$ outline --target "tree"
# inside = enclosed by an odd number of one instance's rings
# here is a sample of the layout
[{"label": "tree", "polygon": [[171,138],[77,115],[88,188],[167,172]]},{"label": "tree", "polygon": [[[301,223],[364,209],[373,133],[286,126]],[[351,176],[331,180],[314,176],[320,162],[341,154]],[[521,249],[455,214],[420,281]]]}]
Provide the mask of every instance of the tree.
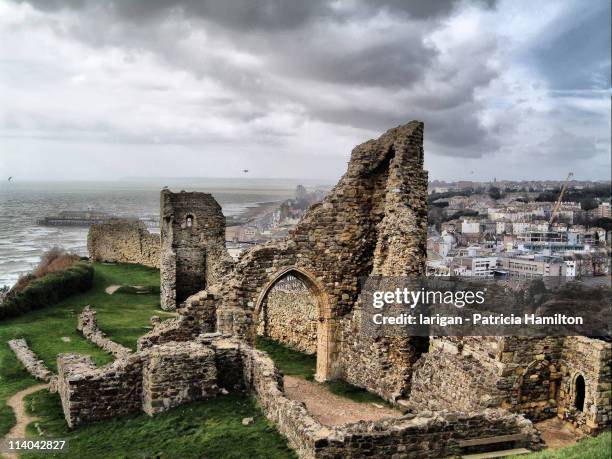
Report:
[{"label": "tree", "polygon": [[491,187],[489,190],[489,195],[492,199],[497,200],[501,198],[502,196],[501,192],[500,192],[499,188],[495,187]]}]

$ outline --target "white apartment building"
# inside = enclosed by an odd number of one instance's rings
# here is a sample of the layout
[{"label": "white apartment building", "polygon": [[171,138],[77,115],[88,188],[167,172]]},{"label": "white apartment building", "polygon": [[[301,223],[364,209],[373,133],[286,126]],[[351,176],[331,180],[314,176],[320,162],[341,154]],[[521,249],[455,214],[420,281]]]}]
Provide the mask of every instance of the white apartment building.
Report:
[{"label": "white apartment building", "polygon": [[464,234],[479,234],[480,232],[480,223],[479,221],[471,220],[464,219],[462,222],[461,231]]}]

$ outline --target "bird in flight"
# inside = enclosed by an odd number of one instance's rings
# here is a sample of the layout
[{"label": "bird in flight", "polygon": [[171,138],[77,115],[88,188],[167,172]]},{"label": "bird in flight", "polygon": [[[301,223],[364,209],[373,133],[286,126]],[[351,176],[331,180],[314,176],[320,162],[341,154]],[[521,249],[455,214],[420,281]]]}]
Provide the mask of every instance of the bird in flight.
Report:
[{"label": "bird in flight", "polygon": [[243,169],[243,171],[245,174],[249,172],[249,170],[247,169]]},{"label": "bird in flight", "polygon": [[11,181],[13,177],[11,176],[9,177],[8,178],[9,183]]}]

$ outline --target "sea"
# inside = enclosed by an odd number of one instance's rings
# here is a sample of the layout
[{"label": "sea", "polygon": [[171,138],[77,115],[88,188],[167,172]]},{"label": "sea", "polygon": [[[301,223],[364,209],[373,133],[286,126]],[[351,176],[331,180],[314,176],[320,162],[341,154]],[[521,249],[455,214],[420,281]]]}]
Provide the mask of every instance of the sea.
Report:
[{"label": "sea", "polygon": [[128,179],[100,182],[29,182],[16,180],[0,183],[0,286],[14,284],[20,276],[29,272],[38,264],[44,252],[56,246],[83,256],[87,255],[86,242],[88,228],[42,226],[36,223],[40,219],[57,214],[62,211],[79,211],[94,210],[122,217],[137,217],[150,222],[159,220],[160,190],[166,186],[173,191],[202,191],[211,193],[220,204],[226,216],[235,216],[260,203],[283,200],[294,197],[296,185],[301,184],[309,188],[328,185],[307,180],[238,178],[234,179],[202,178],[161,178],[157,179]]}]

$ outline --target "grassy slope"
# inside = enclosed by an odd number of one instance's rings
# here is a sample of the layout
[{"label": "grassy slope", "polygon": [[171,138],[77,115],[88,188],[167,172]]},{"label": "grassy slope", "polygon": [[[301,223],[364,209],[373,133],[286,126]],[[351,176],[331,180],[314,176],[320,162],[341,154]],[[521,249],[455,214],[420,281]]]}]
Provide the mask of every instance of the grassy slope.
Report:
[{"label": "grassy slope", "polygon": [[[142,413],[135,415],[96,423],[71,431],[66,428],[58,396],[41,390],[27,398],[27,405],[30,412],[42,419],[37,423],[47,437],[67,439],[69,443],[68,454],[57,454],[61,458],[114,458],[131,457],[194,458],[294,458],[295,454],[288,448],[286,440],[280,436],[259,410],[253,398],[244,394],[232,394],[214,399],[188,404],[158,415],[152,418]],[[256,422],[247,426],[242,426],[241,419],[252,416]],[[30,436],[37,436],[35,426],[29,425]],[[22,457],[50,457],[46,455],[26,455]]]},{"label": "grassy slope", "polygon": [[[291,349],[279,343],[264,337],[258,337],[256,347],[261,350],[267,352],[274,361],[276,365],[285,375],[298,376],[313,382],[316,369],[316,356],[305,354]],[[386,401],[364,389],[354,386],[344,381],[339,380],[326,382],[325,384],[330,392],[350,399],[357,402],[366,403],[376,403],[388,405]]]},{"label": "grassy slope", "polygon": [[[236,394],[214,400],[187,405],[152,418],[142,414],[102,422],[70,431],[65,424],[58,395],[42,391],[28,397],[28,408],[42,420],[38,423],[46,436],[70,438],[70,453],[61,457],[89,458],[106,457],[235,457],[258,457],[287,458],[294,457],[286,442],[264,418],[252,398],[246,395]],[[90,305],[96,309],[100,328],[114,340],[134,349],[138,337],[148,330],[150,316],[159,315],[163,318],[170,315],[159,309],[159,293],[137,294],[127,288],[108,296],[103,289],[110,285],[142,285],[159,289],[159,274],[157,270],[133,265],[113,265],[95,264],[94,287],[87,293],[73,297],[54,306],[39,310],[18,318],[0,322],[0,436],[4,435],[14,424],[13,412],[5,405],[5,400],[14,393],[36,383],[23,368],[6,343],[9,339],[23,337],[51,369],[56,370],[56,355],[61,352],[77,352],[92,355],[96,364],[104,364],[111,361],[111,357],[84,339],[76,330],[77,316],[84,306]],[[254,417],[256,421],[252,426],[242,426],[241,420],[245,417]],[[37,436],[36,430],[30,425],[30,436]],[[63,341],[61,337],[70,337],[70,342]]]},{"label": "grassy slope", "polygon": [[544,451],[519,457],[530,459],[609,459],[612,455],[612,435],[609,431],[594,438],[587,438],[580,440],[577,444],[555,451]]},{"label": "grassy slope", "polygon": [[[5,400],[14,393],[36,383],[23,368],[8,346],[7,341],[14,338],[24,337],[30,346],[46,363],[52,370],[56,371],[56,355],[62,352],[77,352],[91,355],[97,364],[103,364],[111,361],[111,357],[83,338],[76,329],[77,317],[82,308],[89,304],[97,310],[100,327],[114,339],[129,347],[135,348],[137,338],[145,332],[151,315],[158,313],[159,295],[116,294],[111,296],[103,292],[106,286],[113,284],[159,285],[159,275],[157,270],[133,265],[111,265],[95,264],[94,288],[83,294],[74,296],[56,305],[34,311],[20,317],[0,322],[0,435],[4,435],[14,423],[13,413],[5,404]],[[70,342],[63,341],[62,337],[70,337]]]}]

